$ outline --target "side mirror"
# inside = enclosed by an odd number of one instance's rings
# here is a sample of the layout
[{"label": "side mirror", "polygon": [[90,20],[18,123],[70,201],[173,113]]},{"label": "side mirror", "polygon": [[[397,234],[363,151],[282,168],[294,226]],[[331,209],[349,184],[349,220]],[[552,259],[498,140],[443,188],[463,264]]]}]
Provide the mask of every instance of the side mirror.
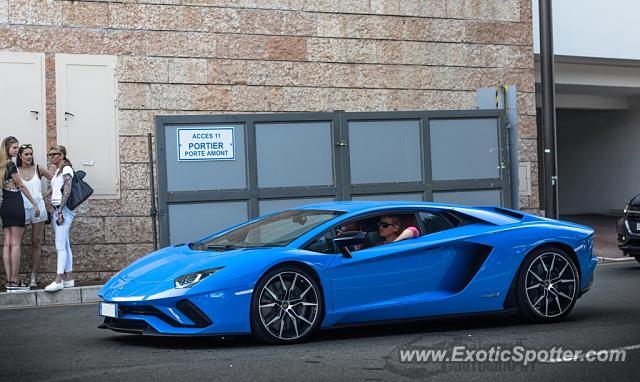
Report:
[{"label": "side mirror", "polygon": [[356,231],[349,231],[342,233],[342,235],[332,240],[336,249],[340,251],[344,257],[352,258],[352,254],[348,247],[352,246],[366,243],[368,241],[366,232]]}]

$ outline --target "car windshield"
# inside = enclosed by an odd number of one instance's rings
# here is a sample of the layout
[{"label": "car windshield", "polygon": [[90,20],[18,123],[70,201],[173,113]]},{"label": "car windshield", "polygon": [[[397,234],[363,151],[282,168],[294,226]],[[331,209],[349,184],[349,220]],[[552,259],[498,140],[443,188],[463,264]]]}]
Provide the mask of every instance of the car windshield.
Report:
[{"label": "car windshield", "polygon": [[201,244],[209,248],[246,247],[283,246],[288,244],[297,238],[323,223],[334,218],[343,213],[338,211],[316,210],[288,210],[247,224],[225,233]]}]

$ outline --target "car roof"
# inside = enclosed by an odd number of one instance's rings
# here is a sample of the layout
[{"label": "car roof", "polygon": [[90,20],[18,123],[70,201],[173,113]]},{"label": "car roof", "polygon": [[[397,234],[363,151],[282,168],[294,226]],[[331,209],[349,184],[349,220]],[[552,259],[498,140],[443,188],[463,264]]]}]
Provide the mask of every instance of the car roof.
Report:
[{"label": "car roof", "polygon": [[299,210],[329,210],[340,211],[349,213],[382,208],[427,208],[432,207],[449,209],[462,206],[427,202],[409,201],[341,201],[337,202],[329,202],[304,205],[290,209]]}]

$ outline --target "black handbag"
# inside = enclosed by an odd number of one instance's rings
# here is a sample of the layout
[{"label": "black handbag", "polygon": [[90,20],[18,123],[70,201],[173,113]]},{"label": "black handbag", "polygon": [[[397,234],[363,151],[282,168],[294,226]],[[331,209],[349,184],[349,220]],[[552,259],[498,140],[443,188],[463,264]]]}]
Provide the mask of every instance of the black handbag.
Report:
[{"label": "black handbag", "polygon": [[94,191],[92,187],[82,179],[87,175],[83,170],[79,170],[74,172],[74,176],[72,177],[72,181],[70,193],[66,203],[66,206],[71,210],[75,209],[92,195]]}]

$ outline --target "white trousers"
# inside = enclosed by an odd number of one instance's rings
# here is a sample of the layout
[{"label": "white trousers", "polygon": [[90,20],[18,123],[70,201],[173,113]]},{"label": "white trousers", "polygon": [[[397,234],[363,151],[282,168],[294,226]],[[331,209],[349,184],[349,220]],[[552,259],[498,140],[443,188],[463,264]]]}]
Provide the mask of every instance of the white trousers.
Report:
[{"label": "white trousers", "polygon": [[59,225],[57,224],[57,220],[60,210],[59,206],[54,206],[54,210],[52,222],[55,238],[55,245],[57,253],[57,274],[62,274],[66,272],[70,272],[73,270],[72,261],[72,254],[69,237],[71,225],[76,213],[68,209],[66,206],[62,208],[62,215],[64,220],[63,224]]}]

